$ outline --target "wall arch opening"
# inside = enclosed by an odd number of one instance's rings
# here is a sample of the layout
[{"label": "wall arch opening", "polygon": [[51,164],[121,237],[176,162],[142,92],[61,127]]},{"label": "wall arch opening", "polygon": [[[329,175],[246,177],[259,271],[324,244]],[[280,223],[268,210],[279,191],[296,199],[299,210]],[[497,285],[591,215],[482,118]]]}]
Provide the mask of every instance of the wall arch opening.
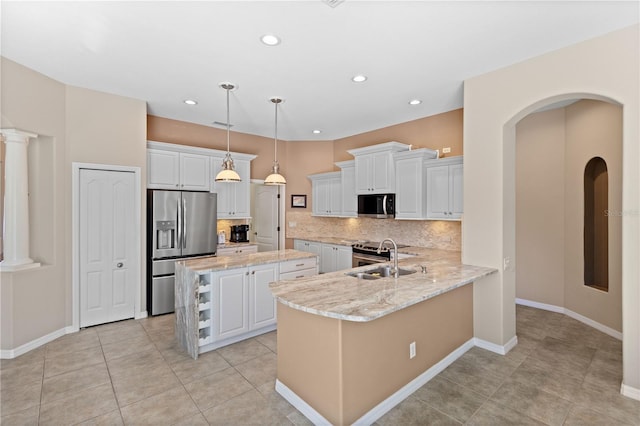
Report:
[{"label": "wall arch opening", "polygon": [[585,166],[584,176],[584,285],[590,287],[607,292],[609,288],[609,249],[608,245],[609,235],[609,209],[608,205],[609,193],[609,184],[607,164],[601,157],[592,157]]}]

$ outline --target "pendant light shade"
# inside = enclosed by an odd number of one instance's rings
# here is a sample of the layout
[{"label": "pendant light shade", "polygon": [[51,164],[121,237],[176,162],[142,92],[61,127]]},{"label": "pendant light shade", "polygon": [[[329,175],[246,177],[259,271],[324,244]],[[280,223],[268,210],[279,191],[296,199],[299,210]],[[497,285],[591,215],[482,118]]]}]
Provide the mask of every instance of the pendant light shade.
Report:
[{"label": "pendant light shade", "polygon": [[272,168],[272,173],[265,178],[264,185],[286,185],[286,179],[279,172],[279,164],[277,158],[277,128],[278,106],[283,100],[280,98],[274,97],[269,100],[274,103],[275,109],[275,126],[274,149],[274,160]]},{"label": "pendant light shade", "polygon": [[231,83],[226,82],[218,84],[222,89],[226,90],[226,96],[227,118],[226,124],[227,130],[227,152],[225,158],[222,163],[222,170],[216,175],[215,180],[217,182],[240,182],[241,178],[235,170],[233,162],[230,153],[230,129],[229,106],[229,95],[230,91],[235,89],[235,85]]}]

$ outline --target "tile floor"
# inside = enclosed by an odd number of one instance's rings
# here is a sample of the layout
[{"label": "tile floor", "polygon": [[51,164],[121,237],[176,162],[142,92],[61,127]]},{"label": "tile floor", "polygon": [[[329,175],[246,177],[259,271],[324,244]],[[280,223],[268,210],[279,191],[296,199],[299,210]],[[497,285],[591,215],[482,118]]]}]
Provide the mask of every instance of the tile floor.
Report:
[{"label": "tile floor", "polygon": [[[195,362],[177,347],[173,337],[173,315],[137,320],[132,320],[95,327],[62,337],[45,346],[12,360],[2,360],[0,382],[1,401],[0,422],[4,425],[108,425],[169,424],[192,425],[267,425],[310,424],[304,417],[273,390],[276,373],[276,333],[270,333],[205,354]],[[563,315],[517,306],[517,330],[519,344],[505,357],[477,348],[471,349],[439,375],[377,421],[377,425],[515,425],[640,425],[640,402],[619,395],[621,375],[621,342]]]}]

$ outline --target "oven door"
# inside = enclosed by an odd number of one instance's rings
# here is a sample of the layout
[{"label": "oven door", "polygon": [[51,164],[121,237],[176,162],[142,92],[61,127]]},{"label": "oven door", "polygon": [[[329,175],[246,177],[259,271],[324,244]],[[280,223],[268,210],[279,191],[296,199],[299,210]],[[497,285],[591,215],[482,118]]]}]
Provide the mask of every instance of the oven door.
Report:
[{"label": "oven door", "polygon": [[380,263],[384,263],[389,260],[384,257],[373,255],[363,254],[354,252],[352,255],[352,267],[357,267],[370,265]]}]

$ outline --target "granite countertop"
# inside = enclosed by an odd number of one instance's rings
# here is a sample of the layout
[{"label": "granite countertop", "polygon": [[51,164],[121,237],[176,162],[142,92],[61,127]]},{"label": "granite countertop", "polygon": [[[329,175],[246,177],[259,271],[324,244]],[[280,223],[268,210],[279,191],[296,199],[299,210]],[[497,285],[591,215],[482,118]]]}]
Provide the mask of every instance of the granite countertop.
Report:
[{"label": "granite countertop", "polygon": [[351,246],[357,242],[363,242],[368,240],[360,239],[348,239],[332,237],[322,237],[300,238],[295,238],[293,239],[308,241],[312,241],[316,242],[336,245]]},{"label": "granite countertop", "polygon": [[[347,272],[365,271],[376,266],[371,265],[320,275],[271,283],[270,287],[275,297],[285,305],[305,312],[338,319],[359,322],[370,321],[468,284],[480,278],[497,272],[497,269],[461,264],[459,252],[415,247],[407,247],[398,251],[417,256],[399,261],[399,268],[416,270],[416,273],[395,278],[391,277],[374,280],[363,280],[346,275]],[[427,266],[427,274],[422,274],[422,266]]]},{"label": "granite countertop", "polygon": [[318,256],[314,253],[310,253],[288,249],[285,250],[240,254],[232,256],[224,256],[218,257],[212,256],[180,261],[175,262],[195,272],[200,273],[214,272],[222,270],[233,269],[264,264],[286,261],[307,258],[313,258]]},{"label": "granite countertop", "polygon": [[257,245],[257,243],[253,242],[233,242],[227,241],[224,243],[218,243],[217,246],[219,248],[224,248],[237,247],[244,246]]}]

